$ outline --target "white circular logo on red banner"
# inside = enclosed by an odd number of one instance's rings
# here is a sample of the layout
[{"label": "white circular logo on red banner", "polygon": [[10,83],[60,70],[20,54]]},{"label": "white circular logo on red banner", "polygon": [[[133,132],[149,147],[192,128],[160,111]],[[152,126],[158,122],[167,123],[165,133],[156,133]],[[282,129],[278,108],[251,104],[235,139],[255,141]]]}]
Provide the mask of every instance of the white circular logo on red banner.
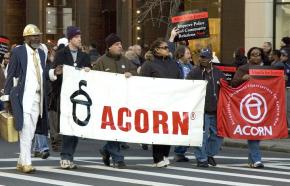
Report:
[{"label": "white circular logo on red banner", "polygon": [[240,113],[242,118],[246,121],[253,124],[257,124],[263,121],[266,115],[268,110],[267,107],[267,103],[264,97],[261,95],[257,93],[250,93],[245,96],[240,103]]}]

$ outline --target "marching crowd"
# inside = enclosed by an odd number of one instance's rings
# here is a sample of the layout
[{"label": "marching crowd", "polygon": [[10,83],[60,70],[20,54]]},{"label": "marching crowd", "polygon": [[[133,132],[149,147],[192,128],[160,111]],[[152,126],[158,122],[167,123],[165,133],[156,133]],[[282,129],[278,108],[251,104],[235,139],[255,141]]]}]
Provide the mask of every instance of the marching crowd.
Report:
[{"label": "marching crowd", "polygon": [[[217,162],[214,157],[220,149],[224,138],[217,136],[217,106],[220,78],[225,79],[225,74],[213,66],[214,58],[213,53],[210,47],[198,49],[198,58],[193,63],[191,51],[185,42],[173,42],[179,30],[174,27],[168,41],[159,39],[153,42],[143,58],[142,46],[136,45],[131,46],[124,52],[121,39],[115,34],[108,35],[105,40],[106,48],[105,54],[100,55],[93,44],[88,48],[82,46],[80,28],[73,26],[68,27],[66,37],[58,40],[57,46],[49,48],[41,42],[41,33],[37,26],[29,24],[24,29],[23,33],[24,41],[22,45],[14,46],[4,56],[0,73],[0,88],[4,90],[3,94],[7,97],[2,99],[5,110],[11,110],[13,114],[15,123],[15,129],[19,131],[20,141],[20,153],[16,169],[24,173],[31,173],[36,171],[31,162],[31,149],[33,145],[34,156],[44,159],[49,158],[48,131],[51,145],[53,151],[60,152],[60,167],[64,169],[74,169],[78,167],[74,162],[74,156],[78,143],[78,137],[59,134],[60,119],[60,98],[62,79],[63,65],[73,66],[86,71],[93,70],[123,74],[128,78],[132,76],[139,76],[163,78],[202,80],[208,80],[205,100],[203,141],[202,146],[193,148],[198,167],[216,166]],[[286,87],[290,87],[290,78],[288,82],[290,74],[290,37],[284,37],[281,41],[281,50],[272,50],[271,42],[265,42],[262,47],[251,47],[246,56],[244,48],[238,48],[234,53],[233,64],[239,67],[230,83],[232,87],[236,87],[251,78],[248,71],[251,66],[271,65],[285,67]],[[130,148],[126,142],[108,141],[99,151],[106,166],[111,166],[111,157],[113,167],[120,168],[126,168],[122,148]],[[154,167],[165,167],[170,164],[169,157],[170,145],[152,145]],[[263,168],[262,157],[259,147],[260,140],[248,140],[249,155],[248,159],[250,168]],[[185,154],[189,147],[184,146],[176,146],[174,150],[176,162],[189,162]],[[287,103],[287,116],[290,116],[290,103]],[[287,93],[287,99],[290,99],[290,89],[286,89]],[[148,150],[148,145],[142,144],[144,150]]]}]

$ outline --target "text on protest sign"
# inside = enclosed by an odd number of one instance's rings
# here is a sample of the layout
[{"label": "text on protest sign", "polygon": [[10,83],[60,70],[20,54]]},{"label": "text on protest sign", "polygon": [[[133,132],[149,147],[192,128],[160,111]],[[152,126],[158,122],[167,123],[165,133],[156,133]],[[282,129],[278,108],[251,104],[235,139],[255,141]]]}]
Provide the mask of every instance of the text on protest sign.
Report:
[{"label": "text on protest sign", "polygon": [[175,40],[178,41],[195,39],[204,38],[208,38],[209,36],[209,31],[208,16],[208,12],[199,12],[195,13],[191,12],[184,12],[180,14],[182,15],[175,16],[171,18],[172,23],[177,25],[176,26],[180,32],[176,37]]},{"label": "text on protest sign", "polygon": [[207,81],[197,80],[198,81],[186,80],[166,79],[142,77],[134,77],[127,78],[122,74],[118,74],[94,71],[87,72],[81,71],[69,66],[64,66],[63,79],[61,94],[61,102],[60,133],[66,135],[70,135],[94,139],[117,141],[122,141],[136,143],[178,145],[201,146],[202,142],[203,128],[204,101]]},{"label": "text on protest sign", "polygon": [[[218,135],[221,136],[237,139],[258,140],[270,139],[287,138],[288,134],[285,107],[285,78],[279,74],[283,73],[282,69],[280,73],[275,70],[271,71],[270,69],[252,69],[255,74],[255,78],[252,78],[236,88],[231,88],[226,81],[221,81],[221,86],[218,104],[218,126]],[[262,77],[266,74],[271,74],[271,76],[266,78],[256,77],[259,73]],[[278,74],[278,76],[273,76],[273,74]]]}]

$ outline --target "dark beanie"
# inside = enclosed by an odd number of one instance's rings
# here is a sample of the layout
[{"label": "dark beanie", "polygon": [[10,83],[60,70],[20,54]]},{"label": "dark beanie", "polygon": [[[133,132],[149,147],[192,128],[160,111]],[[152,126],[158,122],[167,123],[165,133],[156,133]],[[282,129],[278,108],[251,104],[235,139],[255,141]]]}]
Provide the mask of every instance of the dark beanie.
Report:
[{"label": "dark beanie", "polygon": [[79,28],[74,26],[68,26],[67,29],[67,36],[68,40],[70,40],[77,35],[80,35],[81,33]]},{"label": "dark beanie", "polygon": [[114,43],[119,42],[121,42],[121,40],[116,34],[112,33],[111,34],[107,36],[105,40],[106,46],[107,48],[111,47]]},{"label": "dark beanie", "polygon": [[290,37],[284,37],[281,39],[286,45],[290,45]]}]

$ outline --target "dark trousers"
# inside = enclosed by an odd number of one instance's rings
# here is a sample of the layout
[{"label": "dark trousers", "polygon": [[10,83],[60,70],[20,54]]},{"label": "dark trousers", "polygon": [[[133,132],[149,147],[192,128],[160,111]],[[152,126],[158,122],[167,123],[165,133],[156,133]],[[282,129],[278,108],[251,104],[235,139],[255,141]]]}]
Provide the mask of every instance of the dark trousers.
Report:
[{"label": "dark trousers", "polygon": [[60,155],[61,155],[61,159],[64,160],[68,160],[73,161],[73,157],[78,143],[78,137],[73,136],[69,136],[63,135],[62,138],[62,147]]},{"label": "dark trousers", "polygon": [[170,148],[172,146],[168,145],[152,145],[153,151],[153,159],[154,163],[158,163],[158,162],[162,161],[164,156],[167,157],[169,156]]}]

